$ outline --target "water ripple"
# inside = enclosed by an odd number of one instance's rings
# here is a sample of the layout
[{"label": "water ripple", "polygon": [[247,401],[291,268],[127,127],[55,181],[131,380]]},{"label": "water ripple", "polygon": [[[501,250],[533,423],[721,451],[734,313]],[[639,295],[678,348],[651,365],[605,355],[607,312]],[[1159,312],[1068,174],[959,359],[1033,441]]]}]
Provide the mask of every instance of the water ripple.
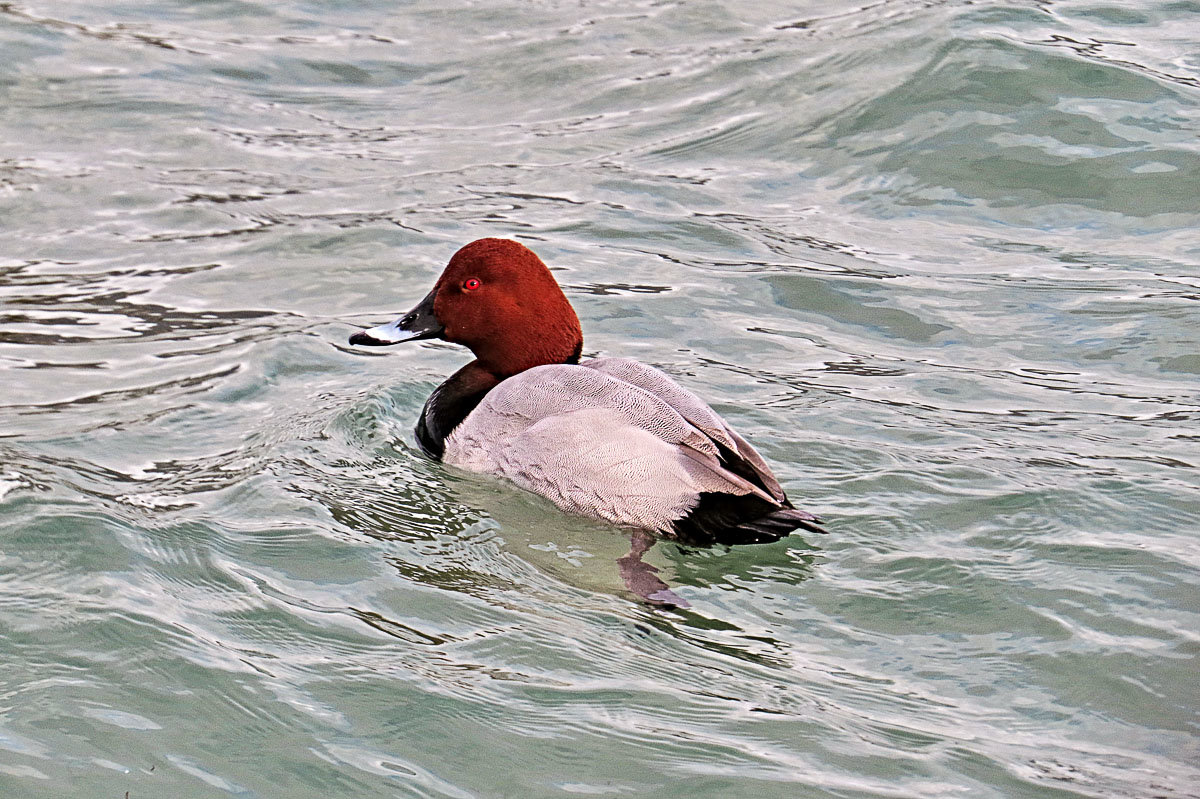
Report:
[{"label": "water ripple", "polygon": [[[643,2],[508,9],[462,4],[395,9],[278,4],[0,4],[0,85],[13,152],[0,161],[0,201],[10,245],[0,267],[0,663],[0,782],[22,795],[205,796],[558,796],[569,793],[712,796],[1195,796],[1196,520],[1197,296],[1195,235],[1198,113],[1193,3],[968,4],[891,1],[816,7]],[[658,610],[632,601],[616,566],[630,545],[625,532],[563,515],[501,484],[451,472],[421,457],[410,430],[426,396],[465,356],[443,343],[366,354],[343,344],[351,324],[380,322],[420,299],[455,246],[481,235],[517,236],[546,257],[581,314],[589,353],[639,356],[704,394],[765,452],[792,496],[828,517],[832,535],[753,548],[692,551],[660,543],[646,557],[690,607]]]}]

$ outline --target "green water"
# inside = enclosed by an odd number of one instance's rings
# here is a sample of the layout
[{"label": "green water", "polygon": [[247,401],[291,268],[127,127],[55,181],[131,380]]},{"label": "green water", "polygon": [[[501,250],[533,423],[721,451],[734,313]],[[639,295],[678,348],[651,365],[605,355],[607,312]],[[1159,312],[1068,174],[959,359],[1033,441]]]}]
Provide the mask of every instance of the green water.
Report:
[{"label": "green water", "polygon": [[[22,0],[0,4],[0,797],[564,797],[1199,797],[1200,775],[1200,4],[1193,2],[612,2],[440,3]],[[731,550],[686,551],[661,543],[648,556],[689,609],[652,609],[627,594],[615,565],[630,543],[622,531],[566,516],[501,484],[448,471],[420,456],[410,431],[426,395],[468,356],[439,342],[360,352],[344,344],[353,327],[386,321],[421,298],[457,246],[489,234],[521,239],[552,265],[584,323],[586,353],[629,355],[661,367],[704,396],[764,452],[797,504],[822,514],[832,534]]]}]

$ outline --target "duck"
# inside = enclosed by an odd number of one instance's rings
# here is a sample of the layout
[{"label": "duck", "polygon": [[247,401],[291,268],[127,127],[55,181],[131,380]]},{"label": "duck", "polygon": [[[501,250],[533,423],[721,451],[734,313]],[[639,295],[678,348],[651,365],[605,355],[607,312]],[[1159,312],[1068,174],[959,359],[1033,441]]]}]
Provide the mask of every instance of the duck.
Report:
[{"label": "duck", "polygon": [[425,403],[415,429],[417,443],[428,457],[467,471],[496,476],[551,501],[559,509],[690,546],[759,544],[777,541],[798,530],[826,533],[817,516],[794,507],[761,454],[698,396],[655,367],[622,356],[584,358],[582,329],[576,312],[547,265],[528,247],[510,239],[484,238],[465,245],[454,254],[430,292],[412,310],[392,322],[353,333],[350,345],[378,347],[435,338],[467,347],[475,357],[437,387]]}]

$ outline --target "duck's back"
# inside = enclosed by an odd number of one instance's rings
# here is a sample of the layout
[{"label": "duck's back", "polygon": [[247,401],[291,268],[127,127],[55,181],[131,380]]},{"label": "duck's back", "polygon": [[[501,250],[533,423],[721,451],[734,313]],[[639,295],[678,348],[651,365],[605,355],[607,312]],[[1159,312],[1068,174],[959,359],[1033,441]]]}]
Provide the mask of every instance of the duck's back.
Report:
[{"label": "duck's back", "polygon": [[661,371],[629,359],[604,357],[574,365],[546,365],[527,370],[496,385],[446,439],[443,460],[464,469],[501,476],[556,503],[562,509],[619,524],[645,528],[692,543],[750,543],[777,539],[797,527],[819,530],[812,516],[792,508],[761,456],[708,406]]}]

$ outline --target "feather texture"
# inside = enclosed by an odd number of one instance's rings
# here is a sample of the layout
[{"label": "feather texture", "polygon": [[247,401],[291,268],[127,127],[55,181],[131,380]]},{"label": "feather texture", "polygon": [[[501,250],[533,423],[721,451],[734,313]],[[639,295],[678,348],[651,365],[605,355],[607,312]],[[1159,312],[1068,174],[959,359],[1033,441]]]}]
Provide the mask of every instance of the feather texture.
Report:
[{"label": "feather texture", "polygon": [[657,369],[628,359],[606,358],[570,364],[536,366],[501,382],[487,394],[445,440],[444,462],[472,471],[498,475],[547,498],[566,511],[651,530],[691,543],[749,543],[778,539],[797,527],[807,514],[778,512],[792,510],[783,492],[759,454],[700,399]]},{"label": "feather texture", "polygon": [[417,439],[428,455],[468,470],[500,476],[549,499],[565,510],[700,545],[754,543],[777,540],[798,528],[823,533],[814,516],[795,509],[760,454],[701,399],[658,370],[626,358],[602,358],[581,362],[582,332],[577,315],[546,264],[528,248],[513,240],[486,238],[469,243],[456,252],[427,296],[399,320],[351,335],[351,344],[377,346],[436,337],[468,347],[476,358],[440,385],[427,400],[416,429]]}]

